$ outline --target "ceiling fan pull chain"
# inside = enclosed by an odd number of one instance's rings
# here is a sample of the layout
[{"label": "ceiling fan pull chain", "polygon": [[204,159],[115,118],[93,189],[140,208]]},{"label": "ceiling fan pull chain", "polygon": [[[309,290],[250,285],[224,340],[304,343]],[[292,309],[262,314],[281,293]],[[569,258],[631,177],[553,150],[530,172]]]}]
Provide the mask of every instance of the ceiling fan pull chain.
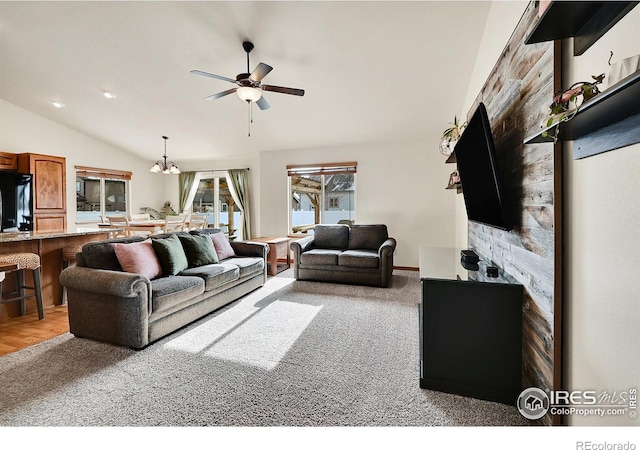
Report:
[{"label": "ceiling fan pull chain", "polygon": [[248,137],[252,136],[251,135],[251,125],[252,121],[251,108],[251,102],[247,102],[249,110],[248,119]]}]

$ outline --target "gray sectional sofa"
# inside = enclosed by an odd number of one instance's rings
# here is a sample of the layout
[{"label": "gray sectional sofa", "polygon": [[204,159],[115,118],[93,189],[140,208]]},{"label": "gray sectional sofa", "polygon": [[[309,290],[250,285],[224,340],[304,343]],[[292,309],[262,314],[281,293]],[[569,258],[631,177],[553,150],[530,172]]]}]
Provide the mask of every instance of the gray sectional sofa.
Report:
[{"label": "gray sectional sofa", "polygon": [[[65,269],[60,276],[60,282],[67,290],[69,320],[71,333],[78,337],[94,339],[136,349],[140,349],[260,287],[267,281],[266,260],[268,248],[266,244],[243,242],[229,242],[235,255],[215,263],[204,264],[202,258],[194,265],[194,257],[185,245],[185,255],[190,262],[188,268],[174,267],[172,259],[164,254],[162,264],[163,274],[151,280],[148,276],[123,271],[119,258],[112,244],[129,244],[144,241],[145,237],[133,237],[88,243],[84,245],[77,258],[76,266]],[[204,236],[211,241],[211,233],[221,232],[215,229],[207,229],[152,236],[153,248],[157,250],[156,244],[174,244],[177,236],[182,244],[195,241],[202,243],[202,238],[189,238],[184,236]],[[166,277],[167,272],[175,269],[180,272]]]},{"label": "gray sectional sofa", "polygon": [[312,236],[292,242],[294,276],[298,280],[307,280],[389,287],[392,280],[393,264],[393,256],[396,246],[396,240],[389,237],[386,225],[377,224],[373,225],[317,225]]}]

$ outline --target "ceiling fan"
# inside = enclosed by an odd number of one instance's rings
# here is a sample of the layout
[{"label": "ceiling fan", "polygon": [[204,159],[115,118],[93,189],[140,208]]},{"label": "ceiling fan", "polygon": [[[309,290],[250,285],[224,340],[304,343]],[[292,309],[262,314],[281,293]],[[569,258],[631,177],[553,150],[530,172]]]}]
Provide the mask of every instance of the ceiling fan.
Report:
[{"label": "ceiling fan", "polygon": [[192,70],[191,73],[234,83],[238,86],[222,92],[205,97],[205,100],[214,100],[236,92],[239,97],[248,103],[255,102],[261,110],[265,110],[271,107],[260,91],[267,91],[300,96],[304,96],[305,90],[299,89],[261,84],[262,79],[274,68],[264,63],[260,62],[253,71],[249,74],[249,53],[253,50],[254,46],[252,42],[246,41],[242,44],[247,56],[247,73],[241,73],[237,75],[235,80],[230,78],[197,70]]}]

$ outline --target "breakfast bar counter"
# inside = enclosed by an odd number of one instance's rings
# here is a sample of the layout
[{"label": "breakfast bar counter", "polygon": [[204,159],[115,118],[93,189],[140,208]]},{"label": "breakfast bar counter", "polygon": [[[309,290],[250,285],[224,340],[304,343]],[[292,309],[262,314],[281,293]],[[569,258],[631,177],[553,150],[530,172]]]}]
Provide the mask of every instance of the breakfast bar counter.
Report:
[{"label": "breakfast bar counter", "polygon": [[[101,230],[97,228],[77,228],[73,227],[61,232],[8,232],[0,233],[0,254],[23,252],[35,253],[39,255],[41,260],[41,271],[43,295],[43,301],[45,308],[45,316],[47,307],[61,304],[62,290],[59,280],[59,276],[63,268],[62,248],[81,245],[89,242],[107,239],[109,234],[108,230]],[[2,309],[0,316],[3,320],[9,318],[19,316],[19,301],[1,305]],[[8,273],[2,289],[5,293],[15,289],[15,273]],[[35,300],[32,298],[27,300],[27,313],[36,310]],[[24,278],[28,285],[32,285],[32,281],[28,275]]]}]

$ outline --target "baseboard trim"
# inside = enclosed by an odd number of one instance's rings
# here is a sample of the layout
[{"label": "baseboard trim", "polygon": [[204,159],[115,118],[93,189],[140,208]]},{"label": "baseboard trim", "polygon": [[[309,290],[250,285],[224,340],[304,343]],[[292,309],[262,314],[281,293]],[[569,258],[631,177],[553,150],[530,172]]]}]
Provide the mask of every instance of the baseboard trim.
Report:
[{"label": "baseboard trim", "polygon": [[419,271],[419,269],[418,267],[406,266],[394,266],[393,268],[397,270],[417,271]]}]

